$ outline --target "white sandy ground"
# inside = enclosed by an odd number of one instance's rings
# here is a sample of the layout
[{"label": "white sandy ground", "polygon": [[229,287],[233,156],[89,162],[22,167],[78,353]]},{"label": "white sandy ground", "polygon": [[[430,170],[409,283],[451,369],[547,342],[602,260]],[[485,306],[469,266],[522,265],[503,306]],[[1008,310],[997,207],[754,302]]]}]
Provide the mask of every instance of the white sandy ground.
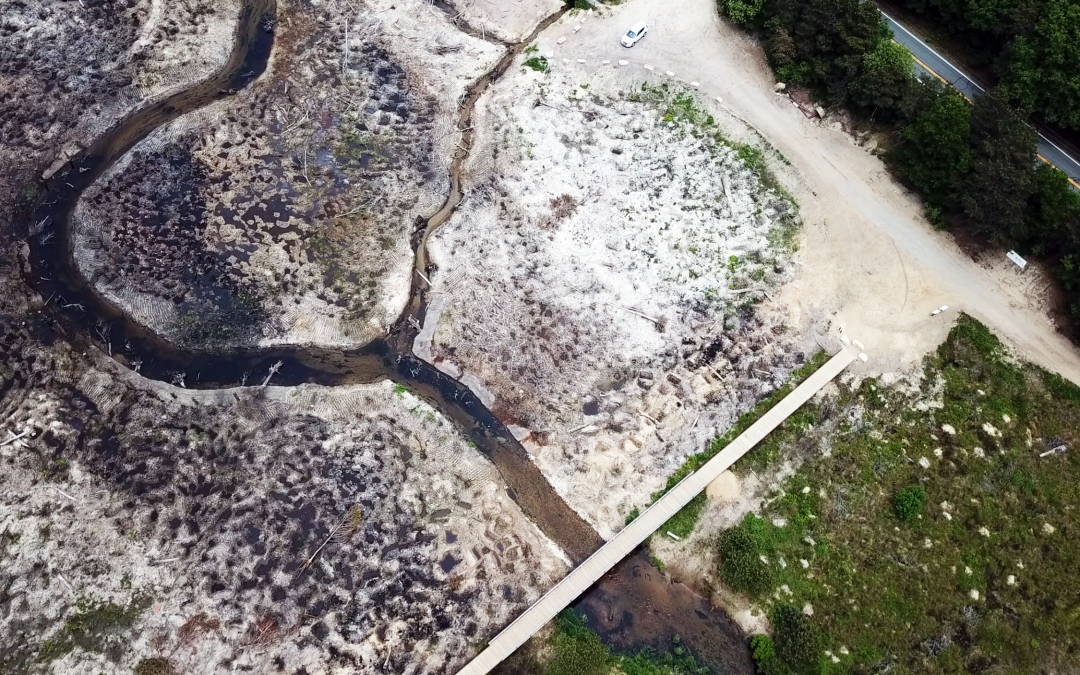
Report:
[{"label": "white sandy ground", "polygon": [[[465,202],[429,243],[434,272],[431,304],[414,351],[474,388],[519,437],[560,495],[605,537],[620,530],[630,509],[644,504],[675,468],[757,399],[780,384],[806,351],[817,347],[786,332],[775,312],[762,312],[752,320],[739,319],[734,307],[750,296],[735,291],[773,289],[791,275],[787,252],[769,241],[790,205],[763,187],[729,147],[705,144],[685,126],[660,121],[654,105],[626,100],[608,79],[559,68],[548,76],[515,66],[480,100],[473,117],[480,141],[469,159]],[[709,366],[683,360],[727,332]],[[558,199],[577,205],[572,214],[559,214]]]},{"label": "white sandy ground", "polygon": [[[923,216],[920,201],[891,178],[882,162],[829,122],[810,121],[785,97],[772,93],[773,80],[758,43],[719,19],[713,0],[631,0],[583,23],[579,32],[564,24],[551,27],[541,37],[541,51],[554,53],[556,70],[566,64],[590,74],[614,69],[627,87],[640,80],[662,80],[670,70],[680,81],[697,81],[705,98],[723,97],[723,105],[714,104],[719,119],[736,117],[759,131],[793,166],[780,176],[798,200],[806,226],[800,261],[806,264],[775,301],[796,326],[823,311],[873,350],[874,360],[861,368],[879,372],[909,369],[945,338],[956,310],[962,310],[987,324],[1023,357],[1080,383],[1080,351],[1057,332],[1041,300],[1046,281],[1036,273],[1020,278],[1005,264],[977,265],[957,247],[949,235],[934,231]],[[633,49],[621,48],[617,37],[638,19],[650,23],[650,33]],[[943,315],[931,318],[930,311],[944,304],[951,308]],[[554,42],[565,35],[567,41],[561,46]],[[619,58],[631,63],[619,68]],[[739,124],[729,122],[734,135]]]},{"label": "white sandy ground", "polygon": [[[389,433],[413,439],[412,456],[395,499],[396,508],[420,515],[434,541],[418,546],[438,580],[454,577],[461,593],[476,594],[469,602],[473,615],[455,617],[454,624],[413,645],[407,673],[442,673],[460,666],[475,641],[460,630],[470,618],[478,623],[478,635],[490,635],[566,573],[570,566],[562,551],[533,525],[507,495],[497,471],[434,409],[408,393],[397,393],[389,382],[331,389],[319,387],[266,388],[266,400],[252,404],[250,390],[190,391],[147,381],[106,362],[107,372],[91,369],[79,378],[79,386],[103,411],[117,405],[117,378],[146,389],[146,398],[181,419],[183,409],[195,407],[229,410],[229,420],[246,431],[293,416],[313,416],[332,424],[337,431],[323,449],[346,454],[368,481],[378,474],[366,441],[374,434]],[[77,650],[48,665],[42,672],[84,675],[131,673],[134,661],[167,652],[173,665],[184,672],[223,673],[237,669],[272,672],[274,658],[282,657],[290,673],[303,666],[312,675],[330,674],[326,646],[307,637],[312,619],[280,604],[282,624],[297,626],[284,637],[261,646],[250,639],[254,610],[246,611],[205,592],[202,568],[251,562],[233,560],[227,541],[211,548],[209,561],[184,558],[181,537],[164,546],[135,532],[149,507],[129,511],[128,532],[114,519],[123,496],[73,462],[65,479],[44,483],[32,468],[33,462],[15,457],[31,452],[20,442],[0,448],[6,469],[0,479],[0,531],[5,532],[5,569],[17,581],[7,591],[40,609],[40,618],[61,627],[72,596],[127,603],[133,589],[152,594],[153,602],[134,625],[135,640],[119,664],[100,655]],[[342,624],[332,646],[365,665],[348,672],[376,673],[395,646],[396,618],[389,611],[379,629],[359,635]],[[45,393],[26,401],[6,422],[10,430],[32,426],[58,435],[79,434],[54,412],[58,402]],[[272,472],[295,449],[247,446],[267,468],[266,492],[280,488]],[[189,642],[176,634],[181,624],[202,612],[220,620],[221,627]],[[396,563],[380,564],[379,550],[358,548],[362,555],[354,570],[377,568],[385,579],[394,580]],[[367,594],[384,587],[367,583],[354,587],[351,602],[368,603]],[[437,563],[450,553],[460,561],[449,576]],[[18,574],[42,565],[54,582],[41,586],[41,574]],[[448,508],[448,519],[430,523],[422,515]],[[504,587],[516,588],[514,599],[505,598]],[[458,535],[456,543],[447,544],[445,531]]]},{"label": "white sandy ground", "polygon": [[564,3],[559,0],[450,0],[451,5],[469,25],[505,42],[516,43],[526,38],[539,23],[562,8]]}]

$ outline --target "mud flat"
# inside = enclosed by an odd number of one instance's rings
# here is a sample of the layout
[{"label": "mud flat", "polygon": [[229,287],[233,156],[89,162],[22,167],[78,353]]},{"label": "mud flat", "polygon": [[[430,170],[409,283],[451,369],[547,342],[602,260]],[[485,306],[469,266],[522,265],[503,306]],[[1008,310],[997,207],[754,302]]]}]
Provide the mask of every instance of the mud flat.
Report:
[{"label": "mud flat", "polygon": [[343,4],[283,5],[276,26],[275,46],[266,74],[244,91],[165,125],[141,143],[85,193],[75,215],[74,243],[80,271],[108,298],[141,323],[176,344],[195,348],[280,344],[358,345],[385,334],[405,305],[412,279],[413,234],[449,195],[448,165],[461,133],[455,126],[458,100],[468,86],[496,62],[504,48],[458,31],[439,8],[419,2],[367,3],[362,11]]},{"label": "mud flat", "polygon": [[21,192],[37,171],[55,172],[54,160],[61,164],[123,116],[146,102],[200,81],[222,67],[230,55],[240,10],[241,0],[188,0],[176,4],[157,0],[129,0],[125,2],[33,3],[5,0],[0,5],[0,199],[4,215],[20,199],[31,200],[37,195]]},{"label": "mud flat", "polygon": [[[790,277],[791,239],[799,221],[791,203],[759,179],[754,149],[726,144],[715,135],[705,104],[682,90],[620,86],[553,58],[546,73],[518,65],[497,82],[473,113],[480,140],[466,168],[465,200],[454,216],[431,237],[432,288],[425,326],[414,346],[417,354],[466,382],[516,433],[562,497],[606,537],[619,529],[633,506],[643,504],[680,462],[763,394],[779,385],[810,347],[786,328],[781,317],[750,310],[750,300],[763,297]],[[523,56],[545,56],[543,47]]]},{"label": "mud flat", "polygon": [[[167,662],[177,672],[233,673],[234,668],[318,672],[346,665],[353,672],[445,672],[460,664],[478,638],[495,631],[568,570],[561,552],[533,526],[507,494],[496,470],[445,418],[411,393],[388,383],[331,389],[316,387],[188,392],[158,384],[133,385],[128,377],[96,369],[77,356],[54,352],[41,373],[8,351],[2,376],[4,387],[35,392],[33,396],[5,397],[0,405],[5,430],[27,435],[0,448],[5,619],[0,628],[5,672],[118,673]],[[6,350],[21,347],[17,333],[6,325]]]}]

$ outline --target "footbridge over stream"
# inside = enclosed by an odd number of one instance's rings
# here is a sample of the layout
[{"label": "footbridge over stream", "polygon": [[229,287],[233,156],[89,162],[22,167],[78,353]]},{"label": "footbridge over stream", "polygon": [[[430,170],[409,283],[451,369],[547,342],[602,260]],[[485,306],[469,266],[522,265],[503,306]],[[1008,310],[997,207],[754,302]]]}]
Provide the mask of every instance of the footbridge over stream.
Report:
[{"label": "footbridge over stream", "polygon": [[696,496],[710,483],[762,440],[860,355],[848,345],[834,356],[701,468],[685,478],[564,578],[495,637],[485,649],[459,671],[458,675],[485,675],[512,653],[545,624],[553,618]]}]

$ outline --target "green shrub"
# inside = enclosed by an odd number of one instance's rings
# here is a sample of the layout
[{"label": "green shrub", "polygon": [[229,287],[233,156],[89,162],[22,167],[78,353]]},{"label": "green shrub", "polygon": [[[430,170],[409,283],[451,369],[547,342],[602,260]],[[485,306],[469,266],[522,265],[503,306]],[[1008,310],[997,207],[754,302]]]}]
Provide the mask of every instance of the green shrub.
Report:
[{"label": "green shrub", "polygon": [[768,553],[764,542],[766,523],[751,513],[737,526],[724,532],[721,538],[719,547],[721,559],[719,573],[722,580],[732,589],[758,595],[772,590],[775,576],[773,569],[760,558]]},{"label": "green shrub", "polygon": [[811,673],[817,671],[825,646],[824,636],[815,624],[796,607],[789,605],[782,605],[775,610],[773,619],[776,653],[793,673]]},{"label": "green shrub", "polygon": [[607,647],[602,644],[596,634],[589,630],[583,618],[571,609],[566,609],[555,618],[556,631],[553,642],[554,657],[547,664],[544,675],[599,675],[607,671],[611,657]]},{"label": "green shrub", "polygon": [[754,25],[762,9],[763,0],[718,0],[718,5],[722,14],[736,24],[745,27]]},{"label": "green shrub", "polygon": [[868,110],[872,108],[898,118],[913,98],[913,88],[917,84],[912,74],[914,66],[911,54],[906,48],[890,40],[881,40],[874,49],[862,57],[861,72],[852,81],[849,92],[852,102]]},{"label": "green shrub", "polygon": [[524,61],[524,65],[538,72],[548,72],[549,68],[549,64],[545,56],[533,56]]},{"label": "green shrub", "polygon": [[140,660],[134,670],[135,675],[173,675],[177,672],[168,659],[160,657],[154,657]]},{"label": "green shrub", "polygon": [[897,516],[904,521],[911,521],[921,514],[926,498],[926,494],[924,488],[918,485],[914,485],[903,489],[896,493],[894,500],[894,509]]},{"label": "green shrub", "polygon": [[786,675],[789,671],[779,659],[773,640],[768,635],[755,635],[751,640],[750,646],[752,651],[752,655],[756,665],[757,672],[763,675]]}]

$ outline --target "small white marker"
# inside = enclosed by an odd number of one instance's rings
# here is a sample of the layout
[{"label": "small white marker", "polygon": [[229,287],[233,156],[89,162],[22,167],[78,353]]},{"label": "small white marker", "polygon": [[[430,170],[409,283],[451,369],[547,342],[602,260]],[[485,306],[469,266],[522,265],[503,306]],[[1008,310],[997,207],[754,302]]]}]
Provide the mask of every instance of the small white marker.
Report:
[{"label": "small white marker", "polygon": [[946,305],[943,306],[938,309],[943,312],[949,309],[950,308]]},{"label": "small white marker", "polygon": [[690,83],[692,87],[697,88],[701,85],[698,82],[694,81]]},{"label": "small white marker", "polygon": [[561,44],[560,45],[566,42],[566,37],[564,36],[562,37],[561,37],[557,40],[557,44]]},{"label": "small white marker", "polygon": [[865,349],[865,347],[861,342],[857,340],[852,340],[853,344],[861,350]]},{"label": "small white marker", "polygon": [[671,71],[665,71],[665,74],[670,77],[674,77],[675,75],[675,73]]},{"label": "small white marker", "polygon": [[605,60],[601,62],[605,65],[610,64],[610,60]]},{"label": "small white marker", "polygon": [[932,316],[935,316],[941,313],[941,311],[940,309],[936,309],[932,311]]},{"label": "small white marker", "polygon": [[549,52],[544,56],[548,59],[553,59],[554,57],[554,56],[553,52]]},{"label": "small white marker", "polygon": [[665,533],[671,538],[676,541],[681,541],[681,537],[680,537],[669,531]]},{"label": "small white marker", "polygon": [[722,97],[718,96],[717,96],[715,100],[719,103],[723,104],[723,100]]},{"label": "small white marker", "polygon": [[629,65],[629,62],[625,60],[619,60],[619,62],[618,62],[620,66],[624,66]]},{"label": "small white marker", "polygon": [[586,63],[586,60],[584,59],[577,59],[577,63],[582,64]]},{"label": "small white marker", "polygon": [[866,354],[860,352],[859,357],[863,362],[867,362],[868,358]]},{"label": "small white marker", "polygon": [[575,25],[577,26],[574,26],[573,30],[575,33],[579,31],[581,28],[581,26],[579,25]]},{"label": "small white marker", "polygon": [[564,58],[563,61],[565,63],[570,63],[570,59],[566,58]]},{"label": "small white marker", "polygon": [[841,335],[841,336],[840,340],[846,344],[850,344],[850,342],[849,338],[845,335]]},{"label": "small white marker", "polygon": [[646,64],[645,63],[644,68],[651,71],[654,70],[654,67],[650,65]]}]

